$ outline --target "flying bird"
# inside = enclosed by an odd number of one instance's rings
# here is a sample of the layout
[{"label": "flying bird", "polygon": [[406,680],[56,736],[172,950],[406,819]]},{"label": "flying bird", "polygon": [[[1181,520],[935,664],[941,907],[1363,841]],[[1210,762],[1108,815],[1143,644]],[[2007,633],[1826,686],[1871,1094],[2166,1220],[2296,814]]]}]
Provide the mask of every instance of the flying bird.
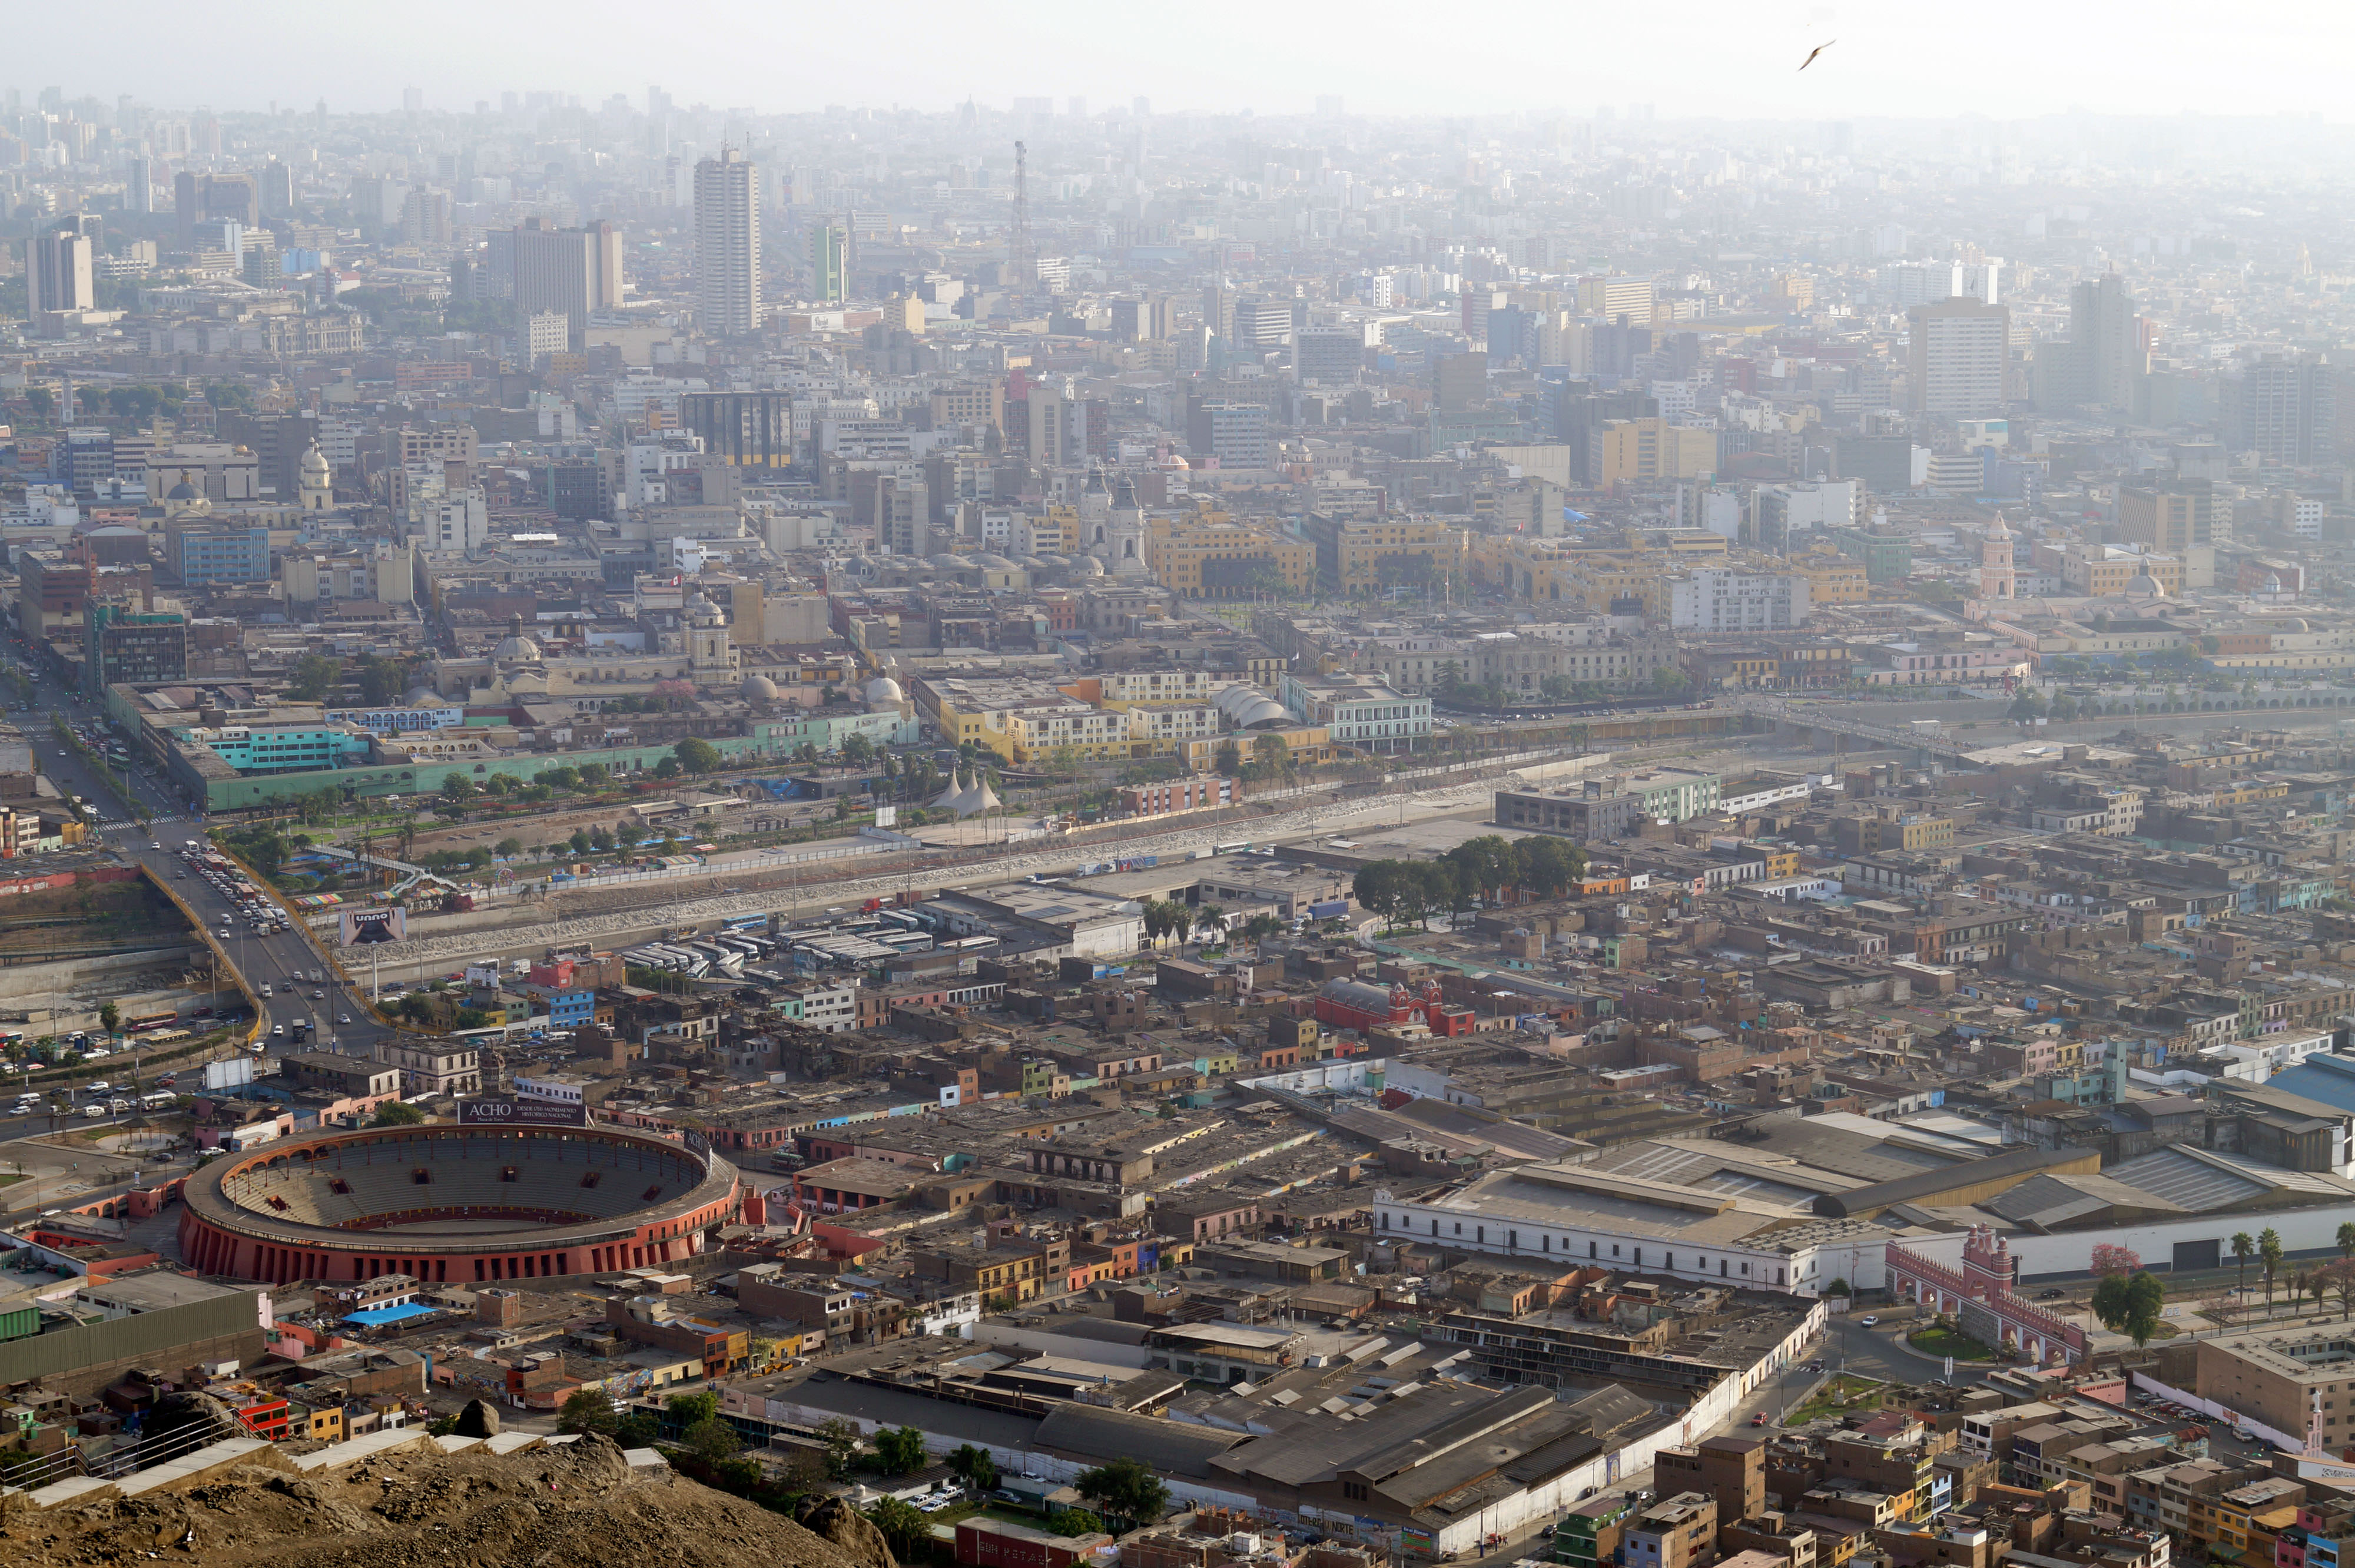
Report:
[{"label": "flying bird", "polygon": [[1809,66],[1828,48],[1837,42],[1836,38],[1815,48],[1797,69],[1803,71]]}]

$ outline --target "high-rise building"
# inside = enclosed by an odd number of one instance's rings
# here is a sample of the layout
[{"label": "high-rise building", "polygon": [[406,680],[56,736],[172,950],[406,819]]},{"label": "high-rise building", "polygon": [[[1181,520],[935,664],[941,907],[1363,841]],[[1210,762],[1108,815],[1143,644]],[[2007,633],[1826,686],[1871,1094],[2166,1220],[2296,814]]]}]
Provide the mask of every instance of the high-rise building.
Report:
[{"label": "high-rise building", "polygon": [[404,242],[413,245],[446,245],[452,241],[452,219],[450,193],[445,190],[430,188],[412,188],[404,197],[401,223]]},{"label": "high-rise building", "polygon": [[544,219],[529,219],[512,232],[512,296],[525,317],[549,313],[562,314],[568,322],[569,349],[583,349],[588,318],[597,311],[619,308],[623,302],[622,239],[613,223],[599,220],[578,229],[559,229]]},{"label": "high-rise building", "polygon": [[1618,275],[1607,276],[1597,275],[1579,279],[1577,303],[1581,314],[1600,315],[1614,323],[1624,320],[1630,325],[1646,325],[1652,321],[1655,306],[1655,280],[1648,276]]},{"label": "high-rise building", "polygon": [[1916,305],[1909,313],[1911,334],[1909,376],[1911,407],[1917,412],[1957,418],[1982,417],[2004,412],[2007,401],[2009,325],[2008,307],[1966,298],[1949,298],[1939,303]]},{"label": "high-rise building", "polygon": [[812,229],[809,239],[812,268],[812,299],[820,304],[840,302],[846,296],[848,231],[838,226],[826,223]]},{"label": "high-rise building", "polygon": [[1468,410],[1487,400],[1488,357],[1484,349],[1439,357],[1434,367],[1434,392],[1442,412],[1455,412]]},{"label": "high-rise building", "polygon": [[2147,353],[2135,304],[2123,277],[2114,272],[2073,286],[2071,298],[2072,348],[2082,381],[2083,401],[2105,408],[2126,408],[2131,405],[2137,378],[2147,370]]},{"label": "high-rise building", "polygon": [[258,196],[262,214],[271,217],[282,217],[292,212],[294,206],[294,181],[292,166],[272,156],[261,171]]},{"label": "high-rise building", "polygon": [[2205,479],[2178,480],[2145,488],[2121,487],[2118,493],[2118,532],[2125,542],[2144,544],[2167,554],[2183,555],[2191,549],[2213,544],[2216,499],[2213,485]]},{"label": "high-rise building", "polygon": [[1267,408],[1258,403],[1199,402],[1189,411],[1188,443],[1195,454],[1211,458],[1222,469],[1257,469],[1268,466],[1269,453]]},{"label": "high-rise building", "polygon": [[155,211],[155,196],[152,162],[145,155],[139,155],[127,160],[125,174],[125,206],[127,210],[135,213],[151,213]]},{"label": "high-rise building", "polygon": [[695,168],[696,256],[699,320],[705,331],[720,336],[746,334],[759,329],[762,314],[758,166],[735,148],[723,147],[718,157],[700,160]]},{"label": "high-rise building", "polygon": [[2333,455],[2336,412],[2335,368],[2316,355],[2266,354],[2247,366],[2228,386],[2227,425],[2236,450],[2254,453],[2263,464],[2304,467],[2327,461]]},{"label": "high-rise building", "polygon": [[35,234],[27,242],[27,315],[37,320],[44,313],[81,311],[95,308],[92,247],[91,238],[77,228],[57,227]]},{"label": "high-rise building", "polygon": [[260,226],[261,212],[258,186],[252,176],[241,174],[198,175],[184,170],[176,176],[175,190],[177,225],[183,249],[193,245],[197,225],[210,219],[230,219],[249,229]]}]

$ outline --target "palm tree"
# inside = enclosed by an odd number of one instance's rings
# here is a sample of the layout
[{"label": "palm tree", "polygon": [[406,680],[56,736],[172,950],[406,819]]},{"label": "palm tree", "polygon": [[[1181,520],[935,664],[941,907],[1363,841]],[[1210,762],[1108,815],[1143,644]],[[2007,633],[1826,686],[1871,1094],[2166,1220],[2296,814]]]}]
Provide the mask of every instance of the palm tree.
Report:
[{"label": "palm tree", "polygon": [[1224,935],[1225,912],[1220,906],[1209,904],[1201,905],[1193,917],[1192,928],[1197,931],[1208,932],[1215,938]]},{"label": "palm tree", "polygon": [[2284,1256],[2284,1247],[2274,1228],[2267,1227],[2260,1234],[2256,1245],[2264,1279],[2268,1318],[2271,1313],[2275,1276]]},{"label": "palm tree", "polygon": [[2246,1265],[2249,1259],[2255,1253],[2255,1244],[2252,1237],[2245,1232],[2233,1233],[2230,1243],[2230,1249],[2236,1259],[2239,1269],[2239,1277],[2237,1282],[2240,1291],[2244,1293]]},{"label": "palm tree", "polygon": [[2355,1221],[2341,1221],[2338,1228],[2335,1240],[2344,1260],[2355,1260]]}]

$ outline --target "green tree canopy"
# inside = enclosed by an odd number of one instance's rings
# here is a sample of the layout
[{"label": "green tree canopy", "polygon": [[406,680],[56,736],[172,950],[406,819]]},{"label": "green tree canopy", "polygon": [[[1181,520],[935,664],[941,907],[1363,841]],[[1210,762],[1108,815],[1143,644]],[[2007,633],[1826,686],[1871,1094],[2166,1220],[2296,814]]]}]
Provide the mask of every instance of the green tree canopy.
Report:
[{"label": "green tree canopy", "polygon": [[879,1429],[874,1439],[874,1445],[879,1463],[887,1474],[904,1475],[922,1467],[926,1460],[922,1432],[909,1425],[895,1429]]},{"label": "green tree canopy", "polygon": [[905,1563],[917,1554],[929,1537],[931,1521],[924,1513],[901,1499],[886,1495],[868,1509],[866,1516],[883,1536],[896,1558]]},{"label": "green tree canopy", "polygon": [[614,1411],[611,1396],[600,1389],[581,1388],[569,1395],[559,1412],[559,1432],[570,1434],[598,1432],[611,1434],[619,1429],[620,1418]]},{"label": "green tree canopy", "polygon": [[708,773],[720,767],[724,759],[717,747],[708,741],[698,738],[691,737],[677,742],[672,753],[687,773],[697,774]]},{"label": "green tree canopy", "polygon": [[296,662],[286,688],[288,694],[300,701],[317,702],[325,700],[341,682],[344,669],[341,661],[321,655],[312,654],[304,656]]},{"label": "green tree canopy", "polygon": [[1128,1521],[1133,1526],[1158,1521],[1168,1507],[1168,1488],[1154,1471],[1135,1457],[1123,1456],[1082,1473],[1072,1484],[1082,1498],[1099,1505],[1103,1514]]},{"label": "green tree canopy", "polygon": [[2128,1335],[2138,1349],[2146,1345],[2162,1321],[2165,1289],[2159,1279],[2146,1271],[2130,1274],[2115,1273],[2104,1275],[2093,1296],[2093,1310],[2099,1320],[2113,1331]]},{"label": "green tree canopy", "polygon": [[421,1124],[425,1119],[423,1113],[414,1106],[400,1101],[387,1101],[378,1105],[373,1117],[374,1125],[381,1126],[409,1125]]}]

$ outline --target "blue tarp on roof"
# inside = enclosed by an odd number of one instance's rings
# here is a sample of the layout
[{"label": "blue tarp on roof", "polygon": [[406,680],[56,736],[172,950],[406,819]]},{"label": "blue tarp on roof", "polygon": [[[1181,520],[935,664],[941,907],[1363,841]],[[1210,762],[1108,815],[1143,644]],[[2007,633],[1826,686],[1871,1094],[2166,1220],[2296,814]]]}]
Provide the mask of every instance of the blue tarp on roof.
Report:
[{"label": "blue tarp on roof", "polygon": [[400,1306],[360,1311],[346,1315],[343,1321],[371,1327],[402,1321],[421,1316],[432,1315],[437,1308],[413,1303]]}]

